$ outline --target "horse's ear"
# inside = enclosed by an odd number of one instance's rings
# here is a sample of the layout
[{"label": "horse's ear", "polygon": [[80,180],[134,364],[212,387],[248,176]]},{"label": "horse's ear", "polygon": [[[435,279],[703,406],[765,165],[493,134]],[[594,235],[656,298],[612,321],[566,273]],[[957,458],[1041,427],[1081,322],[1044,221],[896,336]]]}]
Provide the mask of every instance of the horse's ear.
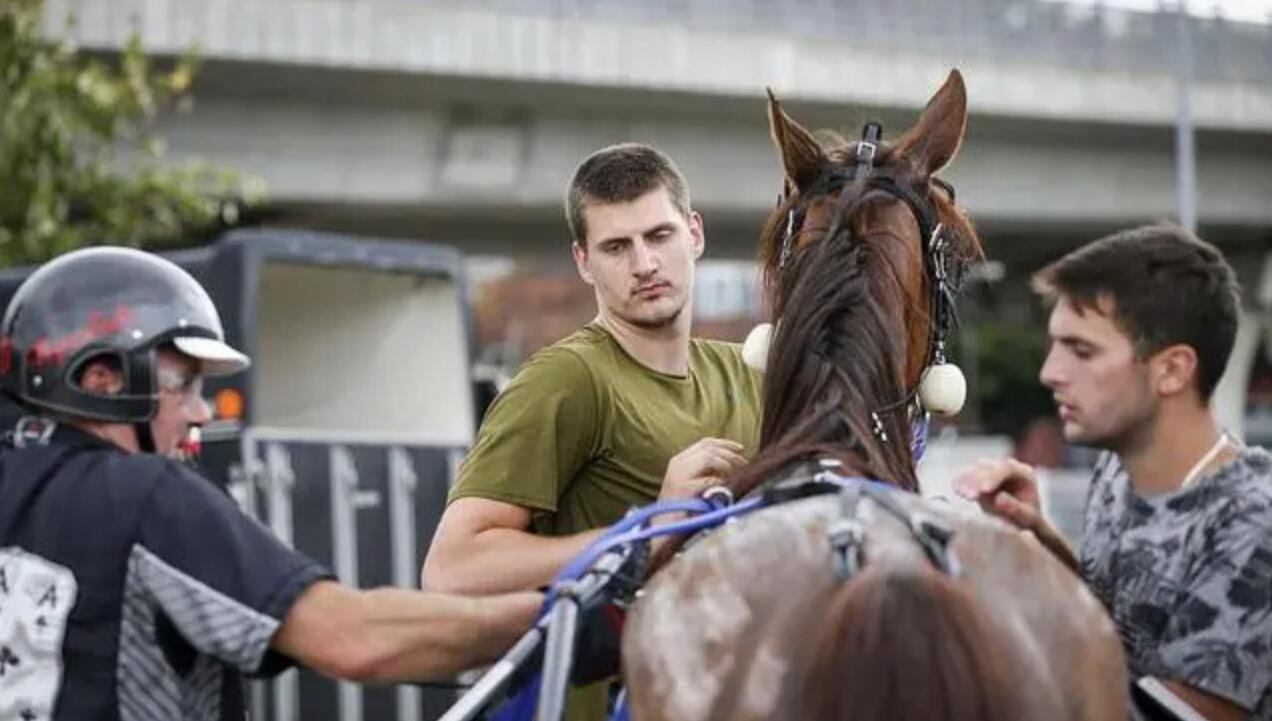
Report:
[{"label": "horse's ear", "polygon": [[928,176],[933,175],[953,160],[960,146],[966,126],[967,110],[966,88],[961,73],[956,69],[950,72],[944,84],[932,97],[922,112],[917,123],[896,141],[896,151],[914,160],[918,168]]},{"label": "horse's ear", "polygon": [[816,179],[824,163],[824,156],[820,146],[812,134],[789,117],[785,112],[771,90],[768,90],[768,112],[772,137],[782,162],[787,182],[798,189],[804,189]]}]

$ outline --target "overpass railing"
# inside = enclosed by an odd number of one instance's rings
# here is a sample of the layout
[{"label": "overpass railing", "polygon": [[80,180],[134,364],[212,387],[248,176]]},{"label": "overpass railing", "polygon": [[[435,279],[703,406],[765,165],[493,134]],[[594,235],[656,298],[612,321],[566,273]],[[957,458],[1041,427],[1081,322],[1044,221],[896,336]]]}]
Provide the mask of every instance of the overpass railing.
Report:
[{"label": "overpass railing", "polygon": [[[1050,0],[891,0],[885,4],[872,0],[372,0],[382,2],[462,5],[517,13],[671,24],[716,31],[780,33],[884,49],[903,49],[909,53],[926,51],[954,61],[972,58],[1032,62],[1068,67],[1141,72],[1173,72],[1173,58],[1178,46],[1178,15],[1164,6],[1154,13]],[[1216,17],[1188,16],[1186,21],[1194,50],[1193,76],[1204,79],[1272,81],[1272,18],[1266,23],[1234,21]]]}]

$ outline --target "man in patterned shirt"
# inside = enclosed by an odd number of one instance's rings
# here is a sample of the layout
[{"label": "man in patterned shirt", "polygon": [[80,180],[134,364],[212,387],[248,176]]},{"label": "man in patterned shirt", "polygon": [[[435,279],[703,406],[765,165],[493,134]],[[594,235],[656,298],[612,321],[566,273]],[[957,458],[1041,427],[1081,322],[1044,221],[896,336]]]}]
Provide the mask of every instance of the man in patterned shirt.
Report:
[{"label": "man in patterned shirt", "polygon": [[1151,226],[1118,233],[1070,253],[1034,276],[1034,289],[1053,305],[1049,323],[1051,347],[1039,377],[1053,392],[1067,441],[1109,450],[1100,458],[1088,496],[1081,554],[1076,558],[1042,514],[1033,468],[1014,460],[983,461],[956,479],[954,487],[992,513],[1032,532],[1080,572],[1111,613],[1126,647],[1133,675],[1155,677],[1207,719],[1272,719],[1272,455],[1260,448],[1246,448],[1219,428],[1208,404],[1234,344],[1240,295],[1232,270],[1217,249],[1175,226]]}]

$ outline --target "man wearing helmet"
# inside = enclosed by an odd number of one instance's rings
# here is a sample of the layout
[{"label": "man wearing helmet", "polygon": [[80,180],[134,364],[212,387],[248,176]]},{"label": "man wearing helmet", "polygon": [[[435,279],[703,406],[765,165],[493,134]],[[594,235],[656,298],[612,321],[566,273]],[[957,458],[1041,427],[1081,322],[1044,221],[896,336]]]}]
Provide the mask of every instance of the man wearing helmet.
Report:
[{"label": "man wearing helmet", "polygon": [[242,371],[250,360],[227,344],[213,302],[193,278],[167,260],[128,249],[96,248],[67,254],[36,271],[14,295],[0,328],[0,380],[7,395],[37,415],[22,419],[0,456],[0,719],[241,719],[245,715],[240,675],[269,676],[299,663],[331,676],[355,680],[406,681],[445,676],[494,657],[528,627],[540,606],[539,594],[521,593],[475,599],[391,588],[362,591],[341,586],[318,564],[286,547],[209,482],[171,458],[191,428],[209,419],[201,393],[202,376]]}]

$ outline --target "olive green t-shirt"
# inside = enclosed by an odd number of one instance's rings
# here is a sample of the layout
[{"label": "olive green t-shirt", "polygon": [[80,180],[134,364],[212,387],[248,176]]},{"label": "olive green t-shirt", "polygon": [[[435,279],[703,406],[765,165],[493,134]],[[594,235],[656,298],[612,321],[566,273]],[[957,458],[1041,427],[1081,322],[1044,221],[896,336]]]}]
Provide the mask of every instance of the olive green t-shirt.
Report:
[{"label": "olive green t-shirt", "polygon": [[759,375],[744,364],[737,344],[691,339],[688,375],[672,376],[649,369],[628,355],[606,330],[590,324],[561,341],[533,355],[494,401],[481,425],[475,445],[466,458],[448,500],[477,496],[534,509],[532,530],[543,535],[566,535],[613,524],[630,508],[655,501],[670,457],[704,437],[726,438],[742,443],[749,458],[758,444],[760,410]]},{"label": "olive green t-shirt", "polygon": [[[602,328],[590,324],[561,341],[532,355],[491,405],[448,498],[483,497],[533,509],[532,530],[541,535],[566,535],[611,525],[632,508],[656,500],[669,459],[705,436],[740,442],[748,459],[757,449],[760,423],[760,376],[743,363],[738,344],[691,339],[688,375],[681,377],[659,373],[638,363]],[[570,691],[566,721],[602,721],[608,701],[605,682]]]}]

